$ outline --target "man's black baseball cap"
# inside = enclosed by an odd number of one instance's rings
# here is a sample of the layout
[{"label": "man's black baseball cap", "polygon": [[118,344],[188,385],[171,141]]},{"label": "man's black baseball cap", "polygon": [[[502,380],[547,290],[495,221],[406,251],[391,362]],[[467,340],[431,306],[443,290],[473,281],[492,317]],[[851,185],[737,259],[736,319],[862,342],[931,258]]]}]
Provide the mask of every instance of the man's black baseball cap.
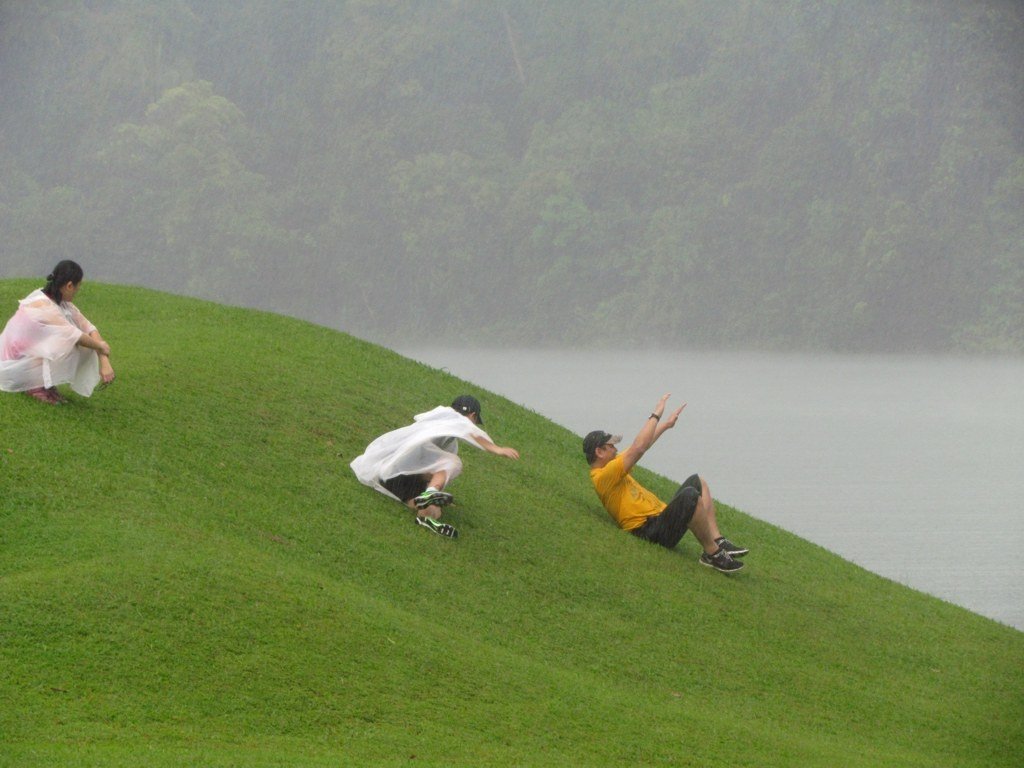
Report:
[{"label": "man's black baseball cap", "polygon": [[596,430],[587,434],[583,441],[583,451],[586,457],[588,463],[592,463],[596,457],[596,451],[598,447],[607,444],[617,444],[622,440],[622,435],[613,435],[602,430]]}]

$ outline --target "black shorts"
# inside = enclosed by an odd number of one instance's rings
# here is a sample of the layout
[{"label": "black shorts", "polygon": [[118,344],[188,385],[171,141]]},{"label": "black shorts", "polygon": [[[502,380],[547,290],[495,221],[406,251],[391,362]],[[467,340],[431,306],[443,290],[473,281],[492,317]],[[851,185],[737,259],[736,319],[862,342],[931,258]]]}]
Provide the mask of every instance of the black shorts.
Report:
[{"label": "black shorts", "polygon": [[398,475],[381,482],[381,485],[397,497],[404,502],[414,498],[424,492],[429,485],[430,475]]},{"label": "black shorts", "polygon": [[675,495],[662,512],[649,518],[642,526],[631,531],[635,535],[642,539],[656,543],[668,548],[675,547],[687,530],[696,509],[697,504],[702,492],[702,485],[698,475],[694,473],[680,487]]}]

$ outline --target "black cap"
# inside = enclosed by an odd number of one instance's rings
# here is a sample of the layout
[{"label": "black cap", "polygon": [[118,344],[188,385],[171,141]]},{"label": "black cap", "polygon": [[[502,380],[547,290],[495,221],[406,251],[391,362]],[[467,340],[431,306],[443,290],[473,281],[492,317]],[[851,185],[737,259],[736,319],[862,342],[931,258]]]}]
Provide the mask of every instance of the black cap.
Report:
[{"label": "black cap", "polygon": [[459,395],[452,403],[451,407],[463,415],[467,416],[471,413],[476,413],[477,417],[477,424],[483,426],[480,402],[474,397],[470,395]]},{"label": "black cap", "polygon": [[586,457],[588,463],[593,463],[596,457],[596,451],[598,447],[607,444],[616,444],[622,440],[621,435],[613,435],[602,430],[596,430],[587,434],[583,440],[583,451]]}]

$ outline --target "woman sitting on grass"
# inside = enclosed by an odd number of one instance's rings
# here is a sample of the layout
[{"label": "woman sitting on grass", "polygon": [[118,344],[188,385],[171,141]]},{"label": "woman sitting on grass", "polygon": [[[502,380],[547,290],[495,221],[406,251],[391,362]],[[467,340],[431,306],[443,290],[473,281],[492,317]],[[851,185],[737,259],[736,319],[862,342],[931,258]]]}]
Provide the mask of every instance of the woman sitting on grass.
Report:
[{"label": "woman sitting on grass", "polygon": [[19,302],[19,307],[0,335],[0,391],[23,392],[41,401],[56,404],[67,401],[57,392],[56,386],[67,383],[79,394],[88,397],[99,382],[110,384],[115,376],[110,360],[110,345],[103,340],[95,326],[71,303],[82,283],[83,270],[75,261],[63,260],[57,264],[43,288],[34,291]]}]

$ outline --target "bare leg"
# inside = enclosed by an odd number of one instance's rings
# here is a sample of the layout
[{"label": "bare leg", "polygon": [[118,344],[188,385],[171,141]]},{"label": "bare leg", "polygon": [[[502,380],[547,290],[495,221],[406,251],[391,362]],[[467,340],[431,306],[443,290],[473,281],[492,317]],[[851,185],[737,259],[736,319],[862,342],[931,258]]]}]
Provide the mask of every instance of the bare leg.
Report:
[{"label": "bare leg", "polygon": [[[441,517],[441,507],[437,505],[432,505],[422,508],[417,507],[415,497],[404,502],[418,517],[428,517],[438,521]],[[448,480],[448,472],[441,470],[430,475],[420,475],[420,478],[427,481],[427,487],[438,491],[443,490]]]},{"label": "bare leg", "polygon": [[701,477],[702,492],[697,504],[696,509],[690,523],[689,528],[701,544],[706,553],[712,554],[718,550],[718,546],[714,541],[721,536],[717,523],[714,503],[707,482]]},{"label": "bare leg", "polygon": [[435,505],[431,505],[422,509],[417,508],[414,500],[410,500],[405,503],[417,516],[425,517],[429,517],[435,520],[440,520],[442,513],[441,508]]}]

